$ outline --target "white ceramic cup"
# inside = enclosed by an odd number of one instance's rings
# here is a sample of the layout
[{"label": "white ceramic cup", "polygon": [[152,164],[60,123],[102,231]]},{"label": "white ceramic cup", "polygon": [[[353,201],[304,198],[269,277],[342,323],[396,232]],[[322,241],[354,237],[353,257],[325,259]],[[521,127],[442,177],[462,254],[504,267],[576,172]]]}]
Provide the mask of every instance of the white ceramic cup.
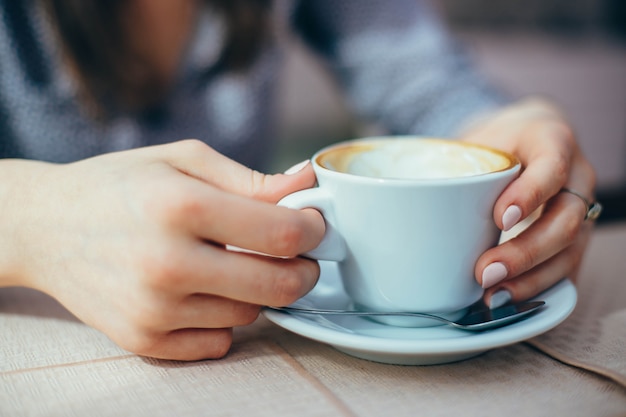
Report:
[{"label": "white ceramic cup", "polygon": [[[322,243],[307,255],[316,259],[337,261],[345,290],[354,302],[355,308],[382,311],[413,311],[434,313],[453,319],[463,315],[467,307],[480,299],[483,291],[474,278],[474,267],[479,256],[498,242],[500,232],[493,220],[493,208],[496,200],[508,184],[520,173],[520,163],[515,157],[498,150],[451,140],[410,137],[380,137],[344,142],[322,149],[311,158],[318,183],[317,187],[297,192],[285,197],[277,204],[296,209],[317,208],[325,218],[327,231]],[[434,322],[395,317],[383,319],[389,324],[405,326],[427,326]]]}]

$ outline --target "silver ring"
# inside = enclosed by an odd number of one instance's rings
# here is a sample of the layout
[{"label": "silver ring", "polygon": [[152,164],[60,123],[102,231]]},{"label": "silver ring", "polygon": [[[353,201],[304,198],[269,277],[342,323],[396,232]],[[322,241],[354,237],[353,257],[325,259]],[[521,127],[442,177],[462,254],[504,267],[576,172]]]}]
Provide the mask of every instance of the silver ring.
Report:
[{"label": "silver ring", "polygon": [[602,206],[599,202],[595,201],[590,201],[581,194],[575,191],[568,188],[562,188],[560,192],[566,192],[574,195],[581,199],[585,206],[586,213],[585,214],[584,220],[588,220],[593,221],[597,219],[600,215],[602,211]]}]

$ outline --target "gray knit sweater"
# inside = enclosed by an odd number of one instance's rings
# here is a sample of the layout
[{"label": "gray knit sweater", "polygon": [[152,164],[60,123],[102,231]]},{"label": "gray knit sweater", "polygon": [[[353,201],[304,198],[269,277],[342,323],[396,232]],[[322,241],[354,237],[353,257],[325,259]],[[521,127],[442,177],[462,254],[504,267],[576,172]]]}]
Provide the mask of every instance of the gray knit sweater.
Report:
[{"label": "gray knit sweater", "polygon": [[[76,86],[60,63],[59,48],[37,0],[0,0],[0,158],[14,157],[60,162],[68,162],[107,152],[169,142],[185,138],[199,138],[224,154],[252,167],[262,169],[272,144],[275,92],[280,71],[283,46],[279,40],[263,50],[258,60],[245,75],[207,71],[216,64],[223,38],[223,22],[208,10],[204,13],[180,68],[174,89],[157,111],[140,117],[120,114],[105,124],[92,120],[82,109],[76,97]],[[276,27],[287,28],[300,36],[324,62],[345,92],[356,113],[377,122],[390,132],[400,134],[449,135],[471,116],[491,109],[500,104],[501,98],[470,67],[461,51],[451,40],[427,4],[416,0],[276,0]]]}]

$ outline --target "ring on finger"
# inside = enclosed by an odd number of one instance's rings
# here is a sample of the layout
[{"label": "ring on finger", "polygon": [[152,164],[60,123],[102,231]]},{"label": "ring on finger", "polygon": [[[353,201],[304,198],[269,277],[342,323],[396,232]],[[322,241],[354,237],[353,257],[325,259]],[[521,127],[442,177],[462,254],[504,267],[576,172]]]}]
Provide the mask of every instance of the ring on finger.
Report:
[{"label": "ring on finger", "polygon": [[586,209],[584,220],[588,220],[593,221],[597,219],[600,215],[602,211],[602,206],[599,202],[594,200],[592,201],[583,196],[582,194],[568,188],[563,188],[559,191],[566,192],[572,194],[576,196],[583,202],[585,206],[585,211]]}]

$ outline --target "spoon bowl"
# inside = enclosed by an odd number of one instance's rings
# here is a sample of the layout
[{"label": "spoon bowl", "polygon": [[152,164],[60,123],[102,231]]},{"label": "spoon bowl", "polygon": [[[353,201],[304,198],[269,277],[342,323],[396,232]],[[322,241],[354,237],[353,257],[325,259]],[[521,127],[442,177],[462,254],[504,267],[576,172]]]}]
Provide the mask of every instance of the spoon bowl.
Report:
[{"label": "spoon bowl", "polygon": [[371,317],[382,316],[416,317],[436,320],[443,323],[463,330],[472,331],[481,331],[503,326],[516,321],[539,310],[546,303],[543,301],[527,301],[514,304],[507,304],[494,309],[484,309],[470,312],[464,316],[457,320],[451,320],[435,315],[427,313],[411,312],[391,312],[377,311],[343,310],[327,309],[305,308],[293,306],[279,307],[265,307],[271,310],[280,311],[292,314],[319,315],[345,315]]}]

